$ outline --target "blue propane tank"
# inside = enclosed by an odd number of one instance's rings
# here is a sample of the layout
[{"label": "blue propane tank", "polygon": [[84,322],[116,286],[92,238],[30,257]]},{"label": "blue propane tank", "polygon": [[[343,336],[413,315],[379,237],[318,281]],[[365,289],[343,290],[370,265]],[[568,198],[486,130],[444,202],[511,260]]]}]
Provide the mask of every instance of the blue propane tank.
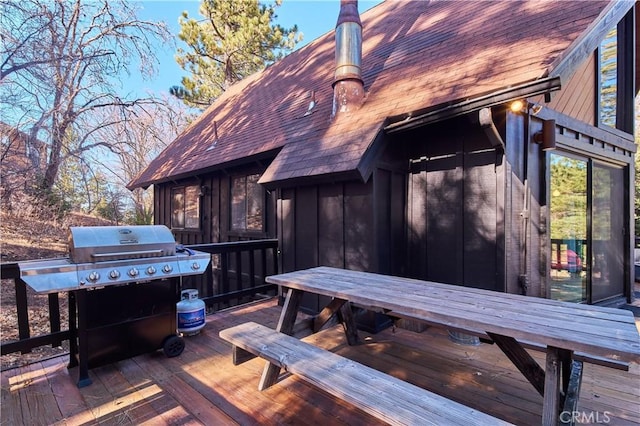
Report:
[{"label": "blue propane tank", "polygon": [[177,316],[178,332],[187,335],[193,335],[198,334],[205,324],[205,303],[198,298],[198,289],[187,289],[181,291],[181,301],[177,303]]}]

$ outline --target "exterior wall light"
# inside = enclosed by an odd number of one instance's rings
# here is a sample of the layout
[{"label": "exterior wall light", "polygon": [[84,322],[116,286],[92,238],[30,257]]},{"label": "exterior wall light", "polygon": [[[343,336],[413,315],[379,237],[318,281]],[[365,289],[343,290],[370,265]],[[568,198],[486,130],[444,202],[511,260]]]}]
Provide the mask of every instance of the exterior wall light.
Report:
[{"label": "exterior wall light", "polygon": [[528,105],[527,101],[523,100],[516,100],[510,103],[510,110],[515,113],[526,112]]},{"label": "exterior wall light", "polygon": [[555,138],[556,132],[556,125],[555,120],[544,120],[543,123],[542,131],[536,132],[533,136],[533,141],[540,146],[543,151],[554,150],[556,147],[556,142]]}]

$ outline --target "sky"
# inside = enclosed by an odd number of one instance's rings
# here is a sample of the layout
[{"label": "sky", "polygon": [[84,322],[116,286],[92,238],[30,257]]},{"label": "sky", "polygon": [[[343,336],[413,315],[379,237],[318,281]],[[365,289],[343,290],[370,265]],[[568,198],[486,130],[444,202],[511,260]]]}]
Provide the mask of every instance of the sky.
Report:
[{"label": "sky", "polygon": [[[335,28],[340,5],[340,0],[283,0],[282,5],[275,11],[278,17],[274,22],[286,28],[298,24],[298,30],[304,34],[304,40],[298,44],[296,48],[300,48],[318,37]],[[122,77],[123,95],[129,94],[144,97],[150,92],[158,95],[163,92],[168,93],[170,86],[179,85],[182,77],[185,73],[174,60],[175,48],[168,46],[158,46],[157,54],[160,63],[157,75],[150,80],[144,80],[138,75],[134,73]],[[139,18],[166,22],[174,36],[178,34],[180,27],[177,20],[184,10],[188,11],[189,17],[200,18],[198,11],[200,4],[200,0],[140,0]],[[361,14],[377,4],[382,0],[359,0],[358,7]],[[176,43],[180,43],[176,36]]]}]

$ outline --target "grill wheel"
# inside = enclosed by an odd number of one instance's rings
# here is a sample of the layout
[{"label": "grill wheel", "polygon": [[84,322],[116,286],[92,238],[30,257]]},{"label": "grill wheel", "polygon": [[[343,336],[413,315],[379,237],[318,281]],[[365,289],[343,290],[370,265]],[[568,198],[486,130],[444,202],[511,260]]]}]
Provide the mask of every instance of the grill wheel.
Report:
[{"label": "grill wheel", "polygon": [[185,347],[185,343],[183,338],[177,335],[171,335],[166,338],[163,343],[163,351],[166,356],[170,358],[175,357],[181,354]]}]

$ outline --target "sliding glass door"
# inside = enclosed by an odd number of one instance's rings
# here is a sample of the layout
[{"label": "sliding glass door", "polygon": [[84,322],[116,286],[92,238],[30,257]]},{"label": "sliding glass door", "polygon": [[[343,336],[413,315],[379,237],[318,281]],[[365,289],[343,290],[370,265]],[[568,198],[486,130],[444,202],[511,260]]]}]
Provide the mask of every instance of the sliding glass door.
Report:
[{"label": "sliding glass door", "polygon": [[624,288],[624,242],[625,238],[624,215],[624,174],[622,169],[609,167],[594,162],[593,167],[592,202],[592,246],[591,297],[593,303],[615,296],[622,295]]},{"label": "sliding glass door", "polygon": [[588,165],[585,160],[552,154],[551,159],[550,195],[551,263],[550,281],[551,285],[551,298],[560,300],[576,302],[587,302],[587,216],[588,212],[587,187],[587,173]]},{"label": "sliding glass door", "polygon": [[622,168],[617,168],[590,160],[559,153],[552,153],[550,159],[550,228],[551,232],[550,251],[550,296],[554,299],[576,302],[593,303],[624,294],[624,242],[625,238],[624,197],[624,172]]}]

